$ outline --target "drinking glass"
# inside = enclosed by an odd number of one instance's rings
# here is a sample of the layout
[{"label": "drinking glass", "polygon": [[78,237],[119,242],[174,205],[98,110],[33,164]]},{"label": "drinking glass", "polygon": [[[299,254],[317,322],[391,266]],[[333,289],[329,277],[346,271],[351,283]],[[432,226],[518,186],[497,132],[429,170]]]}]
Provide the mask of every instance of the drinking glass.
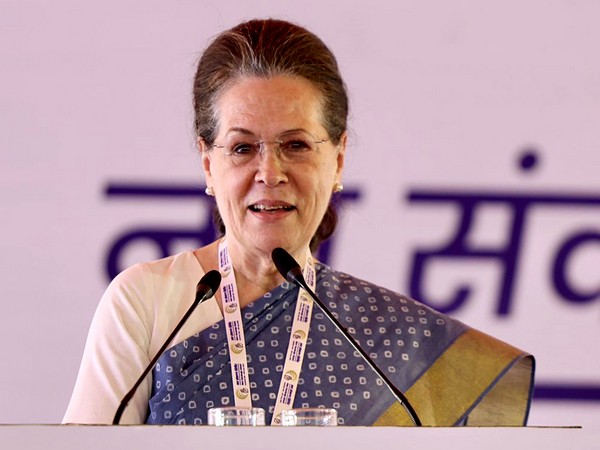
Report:
[{"label": "drinking glass", "polygon": [[217,426],[265,426],[265,413],[263,408],[247,407],[223,406],[225,407],[218,407],[210,408],[208,412],[208,425]]},{"label": "drinking glass", "polygon": [[332,408],[299,408],[295,409],[285,410],[281,412],[281,426],[337,426],[337,411]]}]

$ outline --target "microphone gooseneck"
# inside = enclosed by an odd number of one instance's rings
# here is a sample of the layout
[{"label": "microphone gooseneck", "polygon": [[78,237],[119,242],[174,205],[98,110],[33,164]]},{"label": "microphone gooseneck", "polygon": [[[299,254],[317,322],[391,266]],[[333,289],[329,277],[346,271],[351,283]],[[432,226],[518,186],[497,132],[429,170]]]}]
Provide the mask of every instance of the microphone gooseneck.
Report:
[{"label": "microphone gooseneck", "polygon": [[350,334],[333,315],[331,312],[310,288],[307,284],[302,273],[301,267],[293,257],[285,250],[281,248],[275,248],[272,252],[272,259],[279,273],[287,280],[295,284],[306,291],[320,307],[325,314],[336,327],[345,337],[353,347],[377,374],[383,381],[398,401],[405,409],[411,419],[416,426],[422,426],[421,422],[416,412],[406,397],[387,377],[355,340]]},{"label": "microphone gooseneck", "polygon": [[306,283],[300,266],[297,262],[287,251],[279,247],[272,250],[272,259],[279,273],[287,280],[295,284],[301,283],[303,288]]},{"label": "microphone gooseneck", "polygon": [[216,292],[221,282],[221,276],[218,270],[211,270],[204,275],[197,284],[196,291],[195,300],[167,338],[162,346],[148,365],[129,392],[123,398],[115,414],[113,421],[113,425],[118,425],[122,415],[129,402],[133,397],[136,391],[147,375],[152,369],[169,344],[187,320],[197,306],[204,301],[212,297]]}]

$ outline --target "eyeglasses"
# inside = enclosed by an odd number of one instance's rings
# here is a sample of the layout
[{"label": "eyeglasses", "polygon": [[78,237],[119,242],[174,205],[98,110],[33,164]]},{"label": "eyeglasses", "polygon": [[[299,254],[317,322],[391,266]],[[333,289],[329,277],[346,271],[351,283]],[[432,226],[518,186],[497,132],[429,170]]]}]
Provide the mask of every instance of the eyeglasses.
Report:
[{"label": "eyeglasses", "polygon": [[271,143],[276,154],[281,161],[287,163],[300,163],[308,161],[314,157],[318,151],[319,145],[329,141],[329,139],[315,140],[315,138],[306,132],[294,132],[285,134],[273,141],[252,141],[251,137],[235,135],[231,137],[222,145],[216,144],[211,145],[213,148],[222,149],[224,154],[233,164],[238,165],[247,164],[254,160],[258,154],[263,154],[267,145]]}]

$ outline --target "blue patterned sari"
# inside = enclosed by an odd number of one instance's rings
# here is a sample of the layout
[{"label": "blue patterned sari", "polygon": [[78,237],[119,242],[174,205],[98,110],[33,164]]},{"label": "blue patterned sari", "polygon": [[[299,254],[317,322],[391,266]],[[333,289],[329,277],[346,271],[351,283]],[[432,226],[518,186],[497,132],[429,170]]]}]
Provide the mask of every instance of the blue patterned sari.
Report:
[{"label": "blue patterned sari", "polygon": [[[317,294],[395,385],[405,393],[424,425],[453,425],[470,424],[523,425],[527,419],[532,385],[533,360],[530,356],[408,298],[317,264]],[[315,304],[308,342],[294,407],[332,407],[337,409],[339,425],[410,425],[411,421],[394,396],[351,345]],[[208,408],[234,404],[226,332],[221,321],[167,350],[161,357],[153,372],[153,385],[147,424],[205,424]],[[264,408],[270,423],[284,362],[298,290],[294,285],[284,283],[242,310],[253,405]],[[498,416],[498,407],[505,411]]]}]

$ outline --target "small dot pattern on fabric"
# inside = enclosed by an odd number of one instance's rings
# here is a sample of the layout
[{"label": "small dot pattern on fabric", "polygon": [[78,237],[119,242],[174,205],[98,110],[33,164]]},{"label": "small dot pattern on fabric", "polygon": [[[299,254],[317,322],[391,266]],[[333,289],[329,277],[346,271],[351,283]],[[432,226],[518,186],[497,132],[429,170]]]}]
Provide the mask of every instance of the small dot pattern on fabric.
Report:
[{"label": "small dot pattern on fabric", "polygon": [[[317,264],[317,294],[338,320],[393,383],[402,391],[406,391],[465,329],[464,325],[406,297]],[[315,303],[307,346],[294,407],[332,407],[338,409],[338,424],[343,425],[370,425],[396,401],[387,387]],[[147,424],[205,424],[208,408],[235,405],[231,384],[230,362],[223,320],[165,351],[153,371],[153,388]],[[270,423],[286,355],[298,289],[294,285],[285,283],[242,310],[247,348],[247,355],[253,405],[264,408]]]}]

